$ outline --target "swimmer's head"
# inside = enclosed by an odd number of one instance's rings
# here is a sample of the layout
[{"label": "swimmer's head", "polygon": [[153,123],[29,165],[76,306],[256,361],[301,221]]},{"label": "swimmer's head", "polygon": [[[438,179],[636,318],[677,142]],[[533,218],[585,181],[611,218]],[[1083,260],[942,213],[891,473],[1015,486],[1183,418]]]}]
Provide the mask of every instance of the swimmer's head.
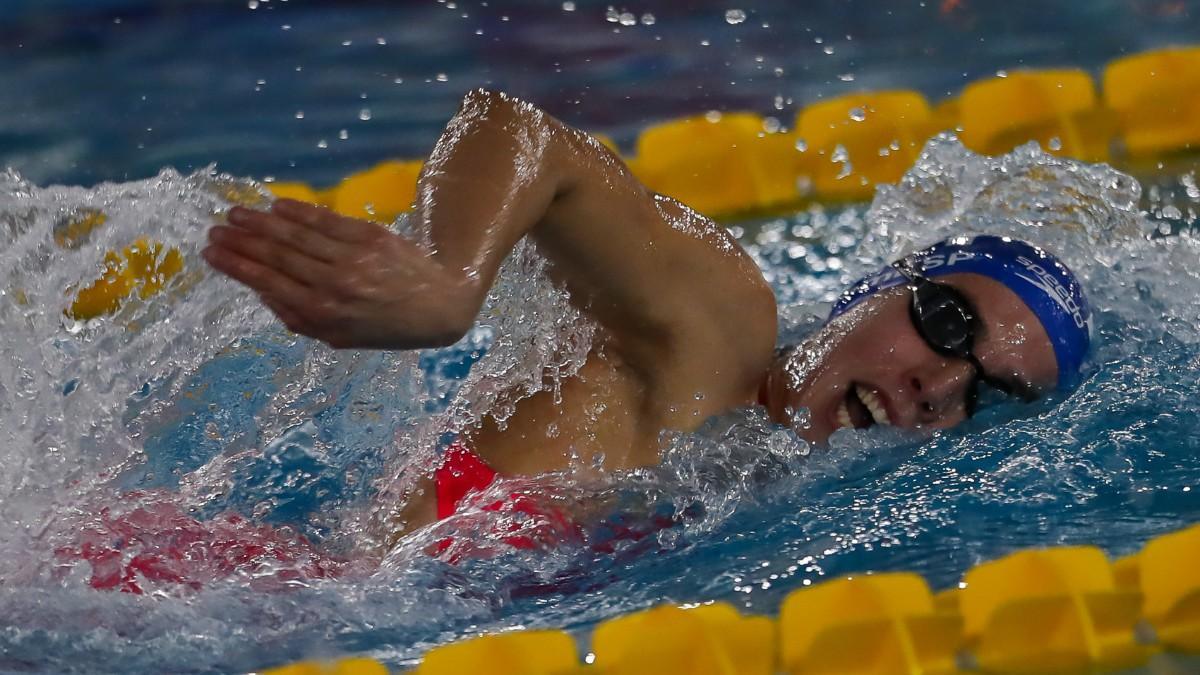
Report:
[{"label": "swimmer's head", "polygon": [[[990,235],[941,241],[851,285],[836,302],[824,328],[807,341],[779,354],[762,388],[761,398],[776,421],[791,422],[806,439],[823,443],[835,429],[845,426],[863,428],[883,423],[916,430],[951,427],[971,415],[980,398],[993,389],[1028,400],[1056,386],[1068,386],[1078,374],[1090,342],[1090,312],[1077,279],[1056,257],[1024,242]],[[808,420],[793,420],[793,411],[808,409]]]}]

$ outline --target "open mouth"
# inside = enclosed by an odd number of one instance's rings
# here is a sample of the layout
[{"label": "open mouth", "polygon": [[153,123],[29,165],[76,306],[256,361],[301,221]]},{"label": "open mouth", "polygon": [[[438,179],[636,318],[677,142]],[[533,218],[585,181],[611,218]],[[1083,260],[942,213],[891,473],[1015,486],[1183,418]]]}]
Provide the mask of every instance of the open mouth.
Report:
[{"label": "open mouth", "polygon": [[856,383],[852,383],[845,397],[840,403],[836,412],[838,424],[842,427],[847,427],[863,429],[876,425],[888,425],[892,424],[890,419],[879,395],[872,389]]}]

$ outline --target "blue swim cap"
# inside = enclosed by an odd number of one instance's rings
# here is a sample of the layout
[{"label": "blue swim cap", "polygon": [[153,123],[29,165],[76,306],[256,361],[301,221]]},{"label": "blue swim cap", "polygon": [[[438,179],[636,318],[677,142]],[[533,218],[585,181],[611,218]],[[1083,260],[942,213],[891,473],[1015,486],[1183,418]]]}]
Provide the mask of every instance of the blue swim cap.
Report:
[{"label": "blue swim cap", "polygon": [[[1022,241],[1004,237],[983,235],[948,239],[907,257],[925,277],[932,278],[954,273],[975,273],[999,281],[1015,293],[1038,318],[1053,345],[1059,372],[1059,387],[1069,384],[1079,370],[1090,346],[1091,319],[1088,304],[1077,278],[1059,259],[1039,248]],[[836,301],[829,316],[831,320],[878,292],[908,282],[895,268],[889,266],[851,285]]]}]

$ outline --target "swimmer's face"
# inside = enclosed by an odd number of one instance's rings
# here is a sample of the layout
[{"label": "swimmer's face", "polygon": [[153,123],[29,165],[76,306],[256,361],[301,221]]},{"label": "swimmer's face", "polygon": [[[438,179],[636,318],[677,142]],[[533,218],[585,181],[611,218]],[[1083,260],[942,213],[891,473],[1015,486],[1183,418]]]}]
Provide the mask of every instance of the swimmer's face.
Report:
[{"label": "swimmer's face", "polygon": [[[763,386],[763,396],[773,420],[789,424],[794,410],[809,409],[808,427],[793,424],[806,440],[823,444],[836,429],[846,426],[861,428],[882,424],[917,430],[934,430],[953,426],[968,417],[967,401],[976,376],[973,366],[965,360],[936,353],[920,336],[910,317],[911,291],[904,285],[878,293],[837,318],[791,352],[777,358]],[[974,352],[989,377],[1007,382],[1014,391],[1033,395],[1052,388],[1058,379],[1054,350],[1039,320],[1010,289],[995,280],[975,274],[951,274],[934,280],[957,289],[971,302],[982,322],[974,340]],[[979,383],[981,393],[988,386]]]}]

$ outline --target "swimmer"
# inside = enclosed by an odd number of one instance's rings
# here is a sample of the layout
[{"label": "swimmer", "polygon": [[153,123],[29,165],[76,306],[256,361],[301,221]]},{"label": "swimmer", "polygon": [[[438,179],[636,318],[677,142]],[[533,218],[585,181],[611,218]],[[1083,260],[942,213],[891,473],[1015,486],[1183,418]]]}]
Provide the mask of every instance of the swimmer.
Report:
[{"label": "swimmer", "polygon": [[777,321],[774,294],[755,263],[725,229],[679,202],[643,187],[615,153],[533,106],[500,93],[477,90],[466,95],[423,168],[411,219],[431,236],[431,251],[378,225],[284,198],[265,211],[234,207],[226,225],[213,226],[203,256],[211,266],[250,287],[290,330],[341,348],[413,349],[452,345],[469,330],[504,259],[522,237],[530,236],[551,263],[551,276],[569,290],[572,303],[600,326],[591,353],[576,375],[563,383],[560,403],[547,391],[522,400],[504,429],[488,420],[453,446],[433,488],[404,509],[405,530],[451,512],[465,492],[485,486],[494,476],[629,469],[658,463],[661,430],[692,431],[708,417],[741,406],[763,405],[775,422],[792,425],[808,442],[824,443],[837,428],[887,425],[918,430],[944,429],[971,417],[982,389],[1028,399],[1073,380],[1088,348],[1089,312],[1078,282],[1056,258],[1022,242],[990,236],[939,242],[852,286],[835,305],[828,323],[800,344],[776,350]]}]

